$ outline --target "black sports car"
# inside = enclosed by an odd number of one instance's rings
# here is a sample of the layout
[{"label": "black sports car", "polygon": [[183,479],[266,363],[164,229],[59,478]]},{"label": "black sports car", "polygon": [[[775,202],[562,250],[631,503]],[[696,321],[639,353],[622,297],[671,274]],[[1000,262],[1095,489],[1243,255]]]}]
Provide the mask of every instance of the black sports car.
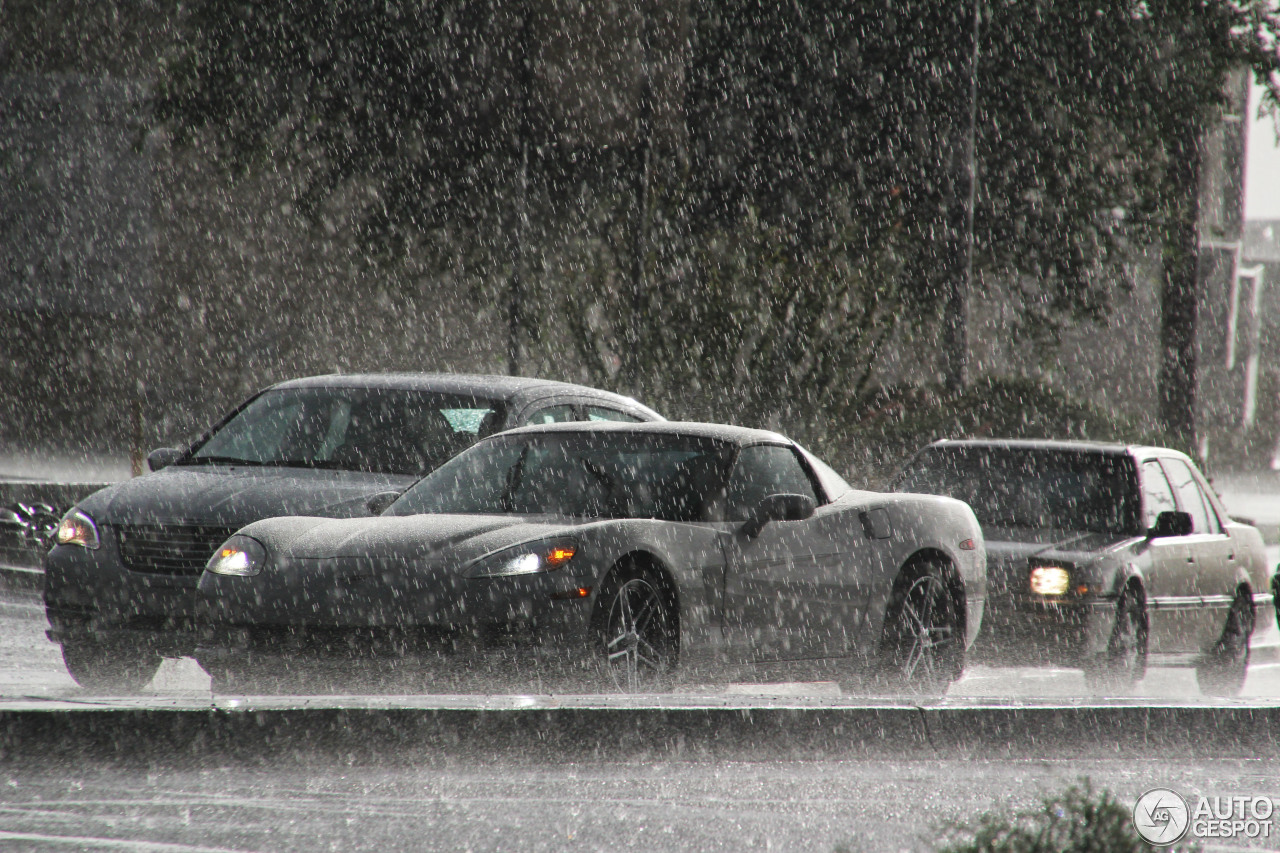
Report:
[{"label": "black sports car", "polygon": [[909,686],[940,689],[960,674],[966,649],[980,626],[985,584],[985,554],[979,526],[967,505],[948,498],[853,491],[834,471],[778,433],[704,424],[567,424],[521,429],[483,440],[424,478],[378,517],[340,520],[287,516],[253,523],[225,541],[199,581],[214,621],[224,625],[222,659],[301,636],[379,628],[477,636],[522,634],[598,656],[623,689],[636,689],[682,662],[704,658],[776,661],[829,657],[860,665],[879,662],[892,677]]},{"label": "black sports car", "polygon": [[969,502],[982,524],[987,542],[990,594],[984,632],[1000,657],[1048,660],[1082,667],[1089,682],[1103,692],[1125,688],[1144,676],[1148,662],[1194,666],[1203,692],[1233,694],[1242,688],[1249,659],[1249,641],[1256,619],[1271,620],[1274,600],[1261,537],[1255,528],[1231,519],[1192,461],[1183,454],[1163,448],[1080,442],[972,440],[935,442],[918,452],[893,483],[894,490],[949,495]]},{"label": "black sports car", "polygon": [[237,529],[260,518],[292,514],[335,517],[364,516],[379,510],[425,474],[483,436],[524,424],[582,420],[661,421],[659,414],[626,397],[582,386],[527,378],[436,374],[322,376],[285,382],[253,396],[188,448],[156,450],[149,459],[153,473],[96,492],[71,509],[61,521],[55,545],[45,559],[45,600],[51,639],[60,642],[67,669],[83,687],[136,689],[150,680],[164,656],[190,654],[197,644],[195,609],[199,576],[215,548]]}]

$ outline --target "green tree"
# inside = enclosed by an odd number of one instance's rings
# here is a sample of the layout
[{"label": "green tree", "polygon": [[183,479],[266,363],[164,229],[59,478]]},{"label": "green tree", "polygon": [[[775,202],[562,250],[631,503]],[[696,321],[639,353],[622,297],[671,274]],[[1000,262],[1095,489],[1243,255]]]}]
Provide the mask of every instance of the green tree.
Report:
[{"label": "green tree", "polygon": [[[371,258],[427,251],[443,263],[465,259],[486,297],[497,301],[515,269],[530,306],[517,314],[544,363],[575,364],[595,382],[637,392],[674,412],[806,430],[855,403],[872,381],[885,342],[936,323],[958,274],[956,212],[965,192],[957,164],[967,140],[973,3],[886,0],[785,4],[722,0],[645,3],[632,10],[641,20],[606,46],[625,59],[616,78],[571,90],[549,85],[548,63],[594,68],[556,28],[560,6],[462,0],[308,2],[203,0],[186,8],[156,103],[156,116],[179,137],[212,134],[234,168],[289,169],[295,176],[297,209],[320,223],[332,213],[358,223]],[[1106,0],[1092,4],[981,0],[976,141],[979,192],[974,218],[978,279],[1012,286],[1029,332],[1107,314],[1133,254],[1152,243],[1166,246],[1165,350],[1183,356],[1196,319],[1187,304],[1194,138],[1219,104],[1224,72],[1243,65],[1262,77],[1278,69],[1275,14],[1264,0]],[[556,117],[567,98],[613,105],[612,131],[593,135]],[[1186,358],[1171,356],[1162,393],[1170,411],[1185,409]],[[578,26],[603,32],[609,15],[587,5]],[[673,102],[677,129],[657,132]],[[564,322],[546,323],[550,310],[563,310]],[[551,332],[572,323],[572,341]]]}]

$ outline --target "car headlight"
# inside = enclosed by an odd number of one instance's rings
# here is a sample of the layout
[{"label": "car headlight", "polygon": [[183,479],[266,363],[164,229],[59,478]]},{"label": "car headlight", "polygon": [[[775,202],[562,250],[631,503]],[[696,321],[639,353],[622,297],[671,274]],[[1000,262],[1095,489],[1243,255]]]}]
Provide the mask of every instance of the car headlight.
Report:
[{"label": "car headlight", "polygon": [[566,540],[550,541],[526,544],[505,549],[482,557],[464,569],[464,575],[471,578],[516,576],[550,572],[560,569],[574,557],[578,550],[576,543]]},{"label": "car headlight", "polygon": [[231,537],[215,552],[206,565],[206,571],[224,575],[248,577],[259,574],[266,560],[266,552],[263,545],[251,537],[237,534]]},{"label": "car headlight", "polygon": [[1035,566],[1031,568],[1029,581],[1031,592],[1038,595],[1049,596],[1060,596],[1065,595],[1070,587],[1071,575],[1069,568],[1056,565],[1047,565],[1045,566]]},{"label": "car headlight", "polygon": [[100,537],[95,523],[86,513],[74,508],[64,516],[60,522],[55,535],[56,543],[62,545],[76,545],[90,549],[98,549],[100,545]]}]

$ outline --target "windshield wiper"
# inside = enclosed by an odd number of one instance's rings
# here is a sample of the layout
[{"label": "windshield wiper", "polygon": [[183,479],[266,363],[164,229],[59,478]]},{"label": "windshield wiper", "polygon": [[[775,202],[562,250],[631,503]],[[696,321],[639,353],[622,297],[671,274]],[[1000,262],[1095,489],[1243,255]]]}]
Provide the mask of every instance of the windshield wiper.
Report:
[{"label": "windshield wiper", "polygon": [[220,464],[254,466],[260,466],[268,463],[256,460],[251,460],[234,457],[224,456],[194,456],[173,464],[185,466],[188,465],[207,465]]}]

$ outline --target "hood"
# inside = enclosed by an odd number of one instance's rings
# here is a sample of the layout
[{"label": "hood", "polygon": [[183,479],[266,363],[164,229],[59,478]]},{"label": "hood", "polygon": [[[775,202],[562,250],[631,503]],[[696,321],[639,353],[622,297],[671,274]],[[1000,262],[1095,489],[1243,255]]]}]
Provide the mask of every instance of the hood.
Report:
[{"label": "hood", "polygon": [[160,471],[117,484],[92,495],[77,504],[100,524],[149,524],[175,522],[237,527],[268,517],[287,515],[342,517],[367,515],[367,499],[378,492],[402,491],[416,481],[417,477],[296,468],[225,466],[170,466]]},{"label": "hood", "polygon": [[507,515],[467,515],[426,514],[420,515],[327,520],[282,518],[265,520],[242,531],[263,542],[277,561],[323,560],[402,563],[408,561],[419,562],[437,555],[449,554],[448,562],[458,565],[499,549],[527,541],[562,534],[576,525],[572,520],[537,518]]},{"label": "hood", "polygon": [[994,596],[1013,591],[1020,591],[1025,587],[1028,562],[1031,557],[1052,555],[1078,565],[1090,563],[1107,551],[1134,538],[1132,535],[1056,529],[1052,528],[1004,527],[984,527],[988,565],[988,595]]},{"label": "hood", "polygon": [[1126,534],[1104,533],[1047,528],[984,526],[983,530],[989,555],[996,554],[1027,557],[1049,551],[1094,553],[1106,550],[1132,537]]}]

